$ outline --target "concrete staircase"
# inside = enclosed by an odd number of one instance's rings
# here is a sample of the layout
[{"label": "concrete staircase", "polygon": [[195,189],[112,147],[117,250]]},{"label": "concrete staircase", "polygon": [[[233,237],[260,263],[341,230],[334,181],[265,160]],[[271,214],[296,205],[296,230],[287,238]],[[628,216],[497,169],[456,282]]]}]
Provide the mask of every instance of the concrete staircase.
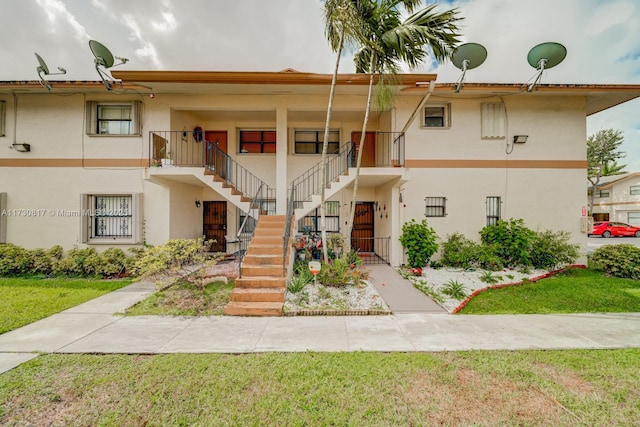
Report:
[{"label": "concrete staircase", "polygon": [[243,261],[241,269],[241,277],[236,280],[234,290],[231,294],[231,301],[224,307],[224,314],[240,316],[281,316],[285,300],[286,284],[286,274],[283,270],[283,262],[285,255],[283,245],[283,238],[286,219],[285,215],[261,215],[256,226],[255,232]]}]

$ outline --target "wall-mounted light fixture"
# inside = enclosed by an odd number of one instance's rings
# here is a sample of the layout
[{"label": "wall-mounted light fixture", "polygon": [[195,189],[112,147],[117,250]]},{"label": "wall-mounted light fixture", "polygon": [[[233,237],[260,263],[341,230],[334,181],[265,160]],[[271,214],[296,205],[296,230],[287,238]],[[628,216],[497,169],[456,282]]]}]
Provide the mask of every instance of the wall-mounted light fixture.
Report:
[{"label": "wall-mounted light fixture", "polygon": [[12,148],[19,152],[30,152],[30,144],[26,143],[13,143],[12,146]]},{"label": "wall-mounted light fixture", "polygon": [[196,208],[200,208],[201,206],[201,201],[199,200],[195,200],[195,206]]},{"label": "wall-mounted light fixture", "polygon": [[526,143],[528,139],[528,135],[514,135],[513,140],[514,143]]}]

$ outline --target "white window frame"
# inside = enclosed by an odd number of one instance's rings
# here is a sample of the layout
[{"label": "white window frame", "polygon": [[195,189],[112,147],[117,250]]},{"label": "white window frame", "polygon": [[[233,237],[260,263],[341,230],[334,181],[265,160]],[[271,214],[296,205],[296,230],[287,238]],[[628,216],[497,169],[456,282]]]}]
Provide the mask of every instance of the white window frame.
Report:
[{"label": "white window frame", "polygon": [[609,198],[610,196],[610,190],[596,190],[594,193],[594,198]]},{"label": "white window frame", "polygon": [[0,100],[0,137],[5,136],[6,110],[6,101],[2,100]]},{"label": "white window frame", "polygon": [[[141,244],[143,241],[143,220],[142,197],[142,193],[87,193],[81,195],[81,208],[79,215],[81,218],[81,242],[89,244]],[[96,211],[96,197],[131,197],[130,207],[131,211],[129,215],[131,219],[131,231],[130,235],[119,237],[104,237],[96,235],[95,226],[95,220],[98,216],[111,217],[119,217],[119,212],[105,212],[104,214]],[[118,210],[118,206],[108,208]]]},{"label": "white window frame", "polygon": [[[293,152],[297,155],[322,155],[322,148],[324,140],[324,129],[301,128],[293,130]],[[341,139],[340,137],[340,129],[330,129],[329,140],[329,144],[337,144],[337,149],[335,153],[339,152]],[[298,152],[297,149],[298,143],[304,144],[304,143],[316,145],[316,152],[312,153],[304,152]],[[316,133],[316,141],[298,141],[298,133],[304,133]],[[331,138],[332,135],[337,136],[336,140],[332,141]],[[333,154],[329,148],[328,153]]]},{"label": "white window frame", "polygon": [[481,139],[506,139],[506,114],[505,105],[502,103],[481,103]]},{"label": "white window frame", "polygon": [[[631,225],[638,226],[640,226],[640,211],[631,211],[627,213],[627,223]],[[636,220],[637,217],[637,222]]]},{"label": "white window frame", "polygon": [[[451,104],[447,103],[443,103],[433,104],[427,103],[424,107],[422,111],[422,118],[421,127],[424,129],[449,129],[451,126]],[[442,108],[442,115],[431,115],[428,117],[442,117],[442,125],[433,126],[427,125],[426,121],[427,119],[427,111],[430,109],[437,109]]]},{"label": "white window frame", "polygon": [[640,185],[631,185],[629,189],[629,194],[632,195],[640,195]]},{"label": "white window frame", "polygon": [[[97,101],[88,101],[86,109],[86,135],[106,137],[116,137],[141,136],[141,101],[135,101],[107,102]],[[130,133],[100,133],[98,113],[100,106],[125,107],[130,107],[131,111],[131,126]]]}]

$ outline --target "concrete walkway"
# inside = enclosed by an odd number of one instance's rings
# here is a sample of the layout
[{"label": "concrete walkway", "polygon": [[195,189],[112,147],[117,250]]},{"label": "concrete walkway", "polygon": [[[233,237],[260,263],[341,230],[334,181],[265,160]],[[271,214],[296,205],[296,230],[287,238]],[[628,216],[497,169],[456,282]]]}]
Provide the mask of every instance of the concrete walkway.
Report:
[{"label": "concrete walkway", "polygon": [[398,272],[391,267],[385,264],[365,265],[370,272],[369,280],[389,307],[393,313],[424,313],[443,314],[448,312],[423,293],[416,289],[410,281],[400,276]]},{"label": "concrete walkway", "polygon": [[138,283],[0,336],[0,372],[4,372],[37,356],[39,352],[54,353],[236,353],[319,351],[387,351],[420,352],[482,349],[489,350],[546,349],[586,349],[640,347],[640,313],[557,315],[458,315],[423,313],[401,313],[389,316],[299,317],[248,318],[244,317],[185,317],[151,316],[127,317],[114,314],[145,298],[155,290],[150,283]]}]

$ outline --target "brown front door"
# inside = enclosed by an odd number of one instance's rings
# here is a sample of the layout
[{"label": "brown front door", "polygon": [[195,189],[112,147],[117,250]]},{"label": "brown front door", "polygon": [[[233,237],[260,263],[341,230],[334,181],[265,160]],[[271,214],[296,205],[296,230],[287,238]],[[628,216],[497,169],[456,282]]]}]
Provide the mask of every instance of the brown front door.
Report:
[{"label": "brown front door", "polygon": [[211,252],[219,252],[226,253],[226,245],[227,211],[227,201],[204,201],[203,205],[203,233],[206,240],[216,240],[211,246]]},{"label": "brown front door", "polygon": [[351,235],[352,249],[361,252],[373,252],[374,222],[374,206],[373,202],[358,202],[356,205],[353,227]]},{"label": "brown front door", "polygon": [[[376,165],[375,159],[376,133],[374,132],[366,132],[364,140],[364,144],[362,156],[362,160],[361,167],[375,167]],[[359,145],[361,137],[361,132],[352,132],[352,141],[356,144],[356,148]]]},{"label": "brown front door", "polygon": [[[210,152],[208,149],[206,156],[206,165],[212,167],[221,178],[226,178],[227,169],[227,160],[226,156],[212,149]],[[224,153],[227,153],[227,131],[215,131],[207,130],[205,133],[205,140],[211,143]],[[214,157],[214,153],[218,153],[218,155]]]}]

